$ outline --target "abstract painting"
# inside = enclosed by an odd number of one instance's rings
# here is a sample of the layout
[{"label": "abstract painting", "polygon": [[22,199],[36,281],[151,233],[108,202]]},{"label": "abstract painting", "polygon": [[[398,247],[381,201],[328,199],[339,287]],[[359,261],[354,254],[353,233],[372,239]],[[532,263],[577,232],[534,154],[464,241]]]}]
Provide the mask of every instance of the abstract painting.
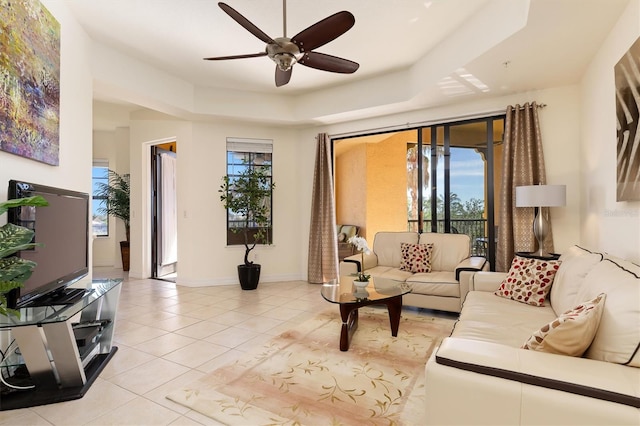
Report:
[{"label": "abstract painting", "polygon": [[60,24],[38,0],[0,0],[0,150],[52,165],[59,165],[60,37]]},{"label": "abstract painting", "polygon": [[616,197],[617,201],[629,201],[640,200],[640,131],[639,127],[640,109],[640,37],[623,56],[614,67],[616,95],[617,143],[617,184]]}]

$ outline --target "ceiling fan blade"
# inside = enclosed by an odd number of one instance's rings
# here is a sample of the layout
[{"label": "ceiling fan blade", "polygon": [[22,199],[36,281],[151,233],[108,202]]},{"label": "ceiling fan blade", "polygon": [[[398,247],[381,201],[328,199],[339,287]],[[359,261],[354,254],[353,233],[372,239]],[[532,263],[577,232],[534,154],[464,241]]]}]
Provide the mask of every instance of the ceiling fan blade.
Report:
[{"label": "ceiling fan blade", "polygon": [[350,29],[355,24],[355,17],[349,12],[345,11],[341,11],[322,20],[302,31],[296,35],[291,39],[299,48],[301,52],[308,52],[322,46],[340,36]]},{"label": "ceiling fan blade", "polygon": [[228,5],[222,2],[217,3],[221,9],[225,12],[233,19],[259,39],[266,43],[275,43],[271,37],[266,34],[242,15],[234,9]]},{"label": "ceiling fan blade", "polygon": [[308,67],[331,72],[340,73],[354,73],[359,67],[358,63],[345,59],[317,52],[306,52],[302,58],[298,62],[298,63]]},{"label": "ceiling fan blade", "polygon": [[290,80],[291,79],[292,71],[293,68],[288,68],[290,69],[286,71],[282,71],[276,64],[276,68],[275,77],[276,87],[280,87],[287,84]]},{"label": "ceiling fan blade", "polygon": [[238,59],[249,58],[267,56],[267,52],[262,52],[258,53],[250,54],[237,55],[218,57],[214,57],[202,58],[205,60],[221,60]]}]

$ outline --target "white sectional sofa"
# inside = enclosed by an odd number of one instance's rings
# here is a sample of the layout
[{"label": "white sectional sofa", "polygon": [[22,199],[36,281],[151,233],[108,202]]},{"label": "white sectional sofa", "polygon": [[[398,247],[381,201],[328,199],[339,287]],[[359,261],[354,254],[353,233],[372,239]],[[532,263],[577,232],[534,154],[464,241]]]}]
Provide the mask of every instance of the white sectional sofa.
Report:
[{"label": "white sectional sofa", "polygon": [[[453,332],[432,355],[426,366],[425,425],[459,424],[512,425],[587,425],[640,424],[640,266],[623,260],[588,251],[574,245],[559,258],[561,262],[544,307],[538,307],[494,295],[507,273],[477,272],[470,278],[470,289]],[[520,348],[533,333],[565,312],[602,293],[606,295],[599,323],[595,323],[595,336],[583,356],[569,356]],[[589,338],[583,335],[569,337],[579,343]]]},{"label": "white sectional sofa", "polygon": [[[340,276],[348,276],[361,270],[375,278],[380,277],[409,283],[413,291],[403,297],[403,305],[455,312],[460,312],[461,303],[469,290],[468,282],[471,272],[490,269],[485,257],[470,257],[470,239],[468,235],[458,234],[402,232],[377,232],[374,238],[372,253],[364,256],[364,263],[360,253],[346,258],[340,263]],[[431,272],[413,272],[401,269],[403,258],[401,247],[402,243],[416,245],[432,245],[430,266]]]}]

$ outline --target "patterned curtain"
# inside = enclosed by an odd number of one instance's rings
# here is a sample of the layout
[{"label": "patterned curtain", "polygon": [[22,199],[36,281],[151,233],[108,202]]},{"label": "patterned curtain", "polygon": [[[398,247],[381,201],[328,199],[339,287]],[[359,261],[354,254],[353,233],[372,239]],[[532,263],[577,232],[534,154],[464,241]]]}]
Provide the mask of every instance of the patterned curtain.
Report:
[{"label": "patterned curtain", "polygon": [[[530,104],[507,106],[504,139],[502,175],[502,183],[500,195],[500,206],[499,227],[496,260],[496,271],[508,271],[515,252],[533,252],[537,245],[532,228],[535,213],[534,208],[515,208],[515,186],[546,184],[545,168],[538,116],[538,105],[534,102]],[[553,252],[553,238],[549,222],[549,232],[544,242],[545,249],[549,252]]]},{"label": "patterned curtain", "polygon": [[338,278],[338,262],[337,235],[335,213],[333,177],[330,145],[330,141],[326,133],[322,133],[317,136],[317,144],[312,201],[311,218],[309,242],[308,273],[308,282],[313,283],[324,283]]}]

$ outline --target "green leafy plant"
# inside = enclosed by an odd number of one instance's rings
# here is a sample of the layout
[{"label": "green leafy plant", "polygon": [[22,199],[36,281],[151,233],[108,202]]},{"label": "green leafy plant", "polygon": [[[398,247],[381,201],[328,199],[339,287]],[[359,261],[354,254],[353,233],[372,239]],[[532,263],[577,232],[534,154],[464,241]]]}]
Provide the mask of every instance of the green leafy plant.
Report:
[{"label": "green leafy plant", "polygon": [[239,175],[231,177],[227,175],[222,178],[223,182],[219,190],[221,200],[225,209],[231,212],[241,219],[239,225],[231,228],[232,233],[243,233],[245,249],[244,264],[248,266],[254,262],[249,261],[249,255],[258,243],[269,244],[268,229],[270,218],[270,196],[276,184],[271,181],[271,177],[263,167],[247,167]]},{"label": "green leafy plant", "polygon": [[98,213],[109,215],[122,220],[125,226],[126,240],[129,243],[130,235],[130,174],[125,174],[121,175],[112,170],[108,170],[108,183],[98,183],[94,197],[106,200],[106,203],[97,209]]},{"label": "green leafy plant", "polygon": [[[19,251],[32,248],[41,244],[32,243],[34,232],[27,228],[8,223],[0,228],[0,315],[14,315],[19,316],[19,312],[13,309],[8,308],[6,295],[11,290],[22,287],[24,282],[30,277],[36,265],[35,262],[19,258],[15,254]],[[31,197],[21,198],[0,203],[0,215],[4,214],[11,208],[26,206],[45,206],[49,203],[41,196],[35,196]]]}]

